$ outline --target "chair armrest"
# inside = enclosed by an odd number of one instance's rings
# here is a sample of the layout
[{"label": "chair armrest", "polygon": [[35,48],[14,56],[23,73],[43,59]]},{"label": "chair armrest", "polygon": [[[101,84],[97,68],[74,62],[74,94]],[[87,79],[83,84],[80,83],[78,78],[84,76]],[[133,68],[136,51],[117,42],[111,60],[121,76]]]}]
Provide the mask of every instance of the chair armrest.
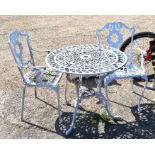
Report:
[{"label": "chair armrest", "polygon": [[39,52],[47,52],[49,55],[50,51],[51,50],[43,50],[35,49],[31,49],[32,51]]},{"label": "chair armrest", "polygon": [[35,70],[44,69],[44,70],[48,68],[45,66],[34,66],[33,65],[32,70],[34,69]]}]

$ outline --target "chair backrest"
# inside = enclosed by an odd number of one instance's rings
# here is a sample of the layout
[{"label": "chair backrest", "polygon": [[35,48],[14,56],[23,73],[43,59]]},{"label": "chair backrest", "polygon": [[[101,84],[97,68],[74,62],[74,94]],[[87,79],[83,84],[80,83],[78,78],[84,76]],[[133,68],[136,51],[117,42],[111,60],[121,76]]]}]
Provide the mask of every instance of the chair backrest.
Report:
[{"label": "chair backrest", "polygon": [[[29,35],[25,32],[13,31],[15,32],[11,32],[9,35],[8,41],[9,45],[10,48],[13,56],[18,68],[23,79],[24,81],[23,73],[23,69],[27,67],[29,65],[30,65],[34,66],[35,64],[32,51],[32,48],[30,44]],[[22,42],[21,42],[20,38],[24,39],[26,42],[28,49],[29,55],[29,59],[27,60],[26,61],[23,57],[25,50],[24,52],[24,47]]]},{"label": "chair backrest", "polygon": [[130,36],[131,36],[131,40],[130,49],[128,53],[126,53],[128,56],[128,63],[126,64],[131,65],[132,65],[132,51],[134,43],[133,38],[133,37],[135,30],[134,26],[130,27],[129,27],[123,23],[121,22],[112,22],[108,23],[101,28],[102,29],[97,29],[96,31],[96,35],[98,40],[98,44],[100,45],[103,44],[103,41],[101,37],[101,34],[105,32],[106,31],[108,32],[106,33],[104,38],[103,38],[107,43],[110,46],[114,48],[117,48],[117,50],[126,38],[124,38],[123,34],[124,30],[127,30]]}]

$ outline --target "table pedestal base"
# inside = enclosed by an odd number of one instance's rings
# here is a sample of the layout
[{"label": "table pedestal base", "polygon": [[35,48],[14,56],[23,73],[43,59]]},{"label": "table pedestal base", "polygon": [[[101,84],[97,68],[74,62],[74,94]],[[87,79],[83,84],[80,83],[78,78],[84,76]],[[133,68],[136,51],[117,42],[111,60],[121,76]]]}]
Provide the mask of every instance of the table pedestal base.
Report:
[{"label": "table pedestal base", "polygon": [[[96,79],[97,87],[97,91],[95,92],[95,96],[99,99],[100,103],[104,106],[106,110],[108,115],[115,121],[119,121],[122,120],[119,116],[115,115],[115,117],[111,112],[109,106],[110,108],[109,102],[107,102],[108,97],[107,99],[102,93],[101,90],[101,86],[103,77],[100,77],[97,81]],[[83,97],[84,92],[80,91],[80,87],[82,86],[82,77],[80,80],[76,82],[76,88],[77,98],[74,106],[73,113],[72,121],[69,128],[66,132],[67,137],[70,133],[71,134],[72,131],[74,127],[77,113],[77,111],[82,99],[84,96]]]}]

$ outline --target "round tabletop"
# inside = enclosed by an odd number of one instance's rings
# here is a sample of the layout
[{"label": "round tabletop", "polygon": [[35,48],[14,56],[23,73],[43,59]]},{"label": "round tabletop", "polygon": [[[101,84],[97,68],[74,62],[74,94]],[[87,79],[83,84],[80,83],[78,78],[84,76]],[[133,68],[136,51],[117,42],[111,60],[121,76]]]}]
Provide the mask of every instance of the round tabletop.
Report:
[{"label": "round tabletop", "polygon": [[52,68],[60,72],[65,73],[69,73],[79,75],[90,75],[103,74],[115,71],[125,65],[127,61],[127,58],[125,54],[119,50],[108,46],[90,45],[76,45],[74,46],[68,46],[64,48],[57,49],[53,51],[50,52],[47,56],[45,61],[46,61],[47,66]]}]

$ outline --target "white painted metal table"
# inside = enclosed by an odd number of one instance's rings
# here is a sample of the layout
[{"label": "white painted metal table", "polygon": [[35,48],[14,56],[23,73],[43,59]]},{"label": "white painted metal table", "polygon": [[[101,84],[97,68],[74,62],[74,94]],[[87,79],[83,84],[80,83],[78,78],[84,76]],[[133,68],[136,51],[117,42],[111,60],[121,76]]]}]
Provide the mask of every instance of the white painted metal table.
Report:
[{"label": "white painted metal table", "polygon": [[113,116],[108,107],[107,102],[102,102],[106,100],[106,99],[101,92],[101,87],[103,78],[108,74],[109,74],[120,68],[126,64],[127,60],[127,58],[125,54],[119,50],[111,47],[106,46],[102,46],[87,44],[89,45],[81,45],[69,46],[51,51],[47,56],[45,61],[46,61],[47,66],[52,68],[62,73],[71,74],[75,76],[78,76],[79,78],[78,82],[76,84],[77,97],[75,105],[73,112],[73,118],[70,127],[65,134],[69,135],[72,130],[74,126],[77,110],[82,98],[82,93],[80,92],[80,88],[82,85],[82,77],[86,77],[93,76],[99,77],[98,79],[97,86],[97,90],[96,95],[99,99],[104,105],[107,111],[107,112],[111,117],[115,118],[118,116]]}]

